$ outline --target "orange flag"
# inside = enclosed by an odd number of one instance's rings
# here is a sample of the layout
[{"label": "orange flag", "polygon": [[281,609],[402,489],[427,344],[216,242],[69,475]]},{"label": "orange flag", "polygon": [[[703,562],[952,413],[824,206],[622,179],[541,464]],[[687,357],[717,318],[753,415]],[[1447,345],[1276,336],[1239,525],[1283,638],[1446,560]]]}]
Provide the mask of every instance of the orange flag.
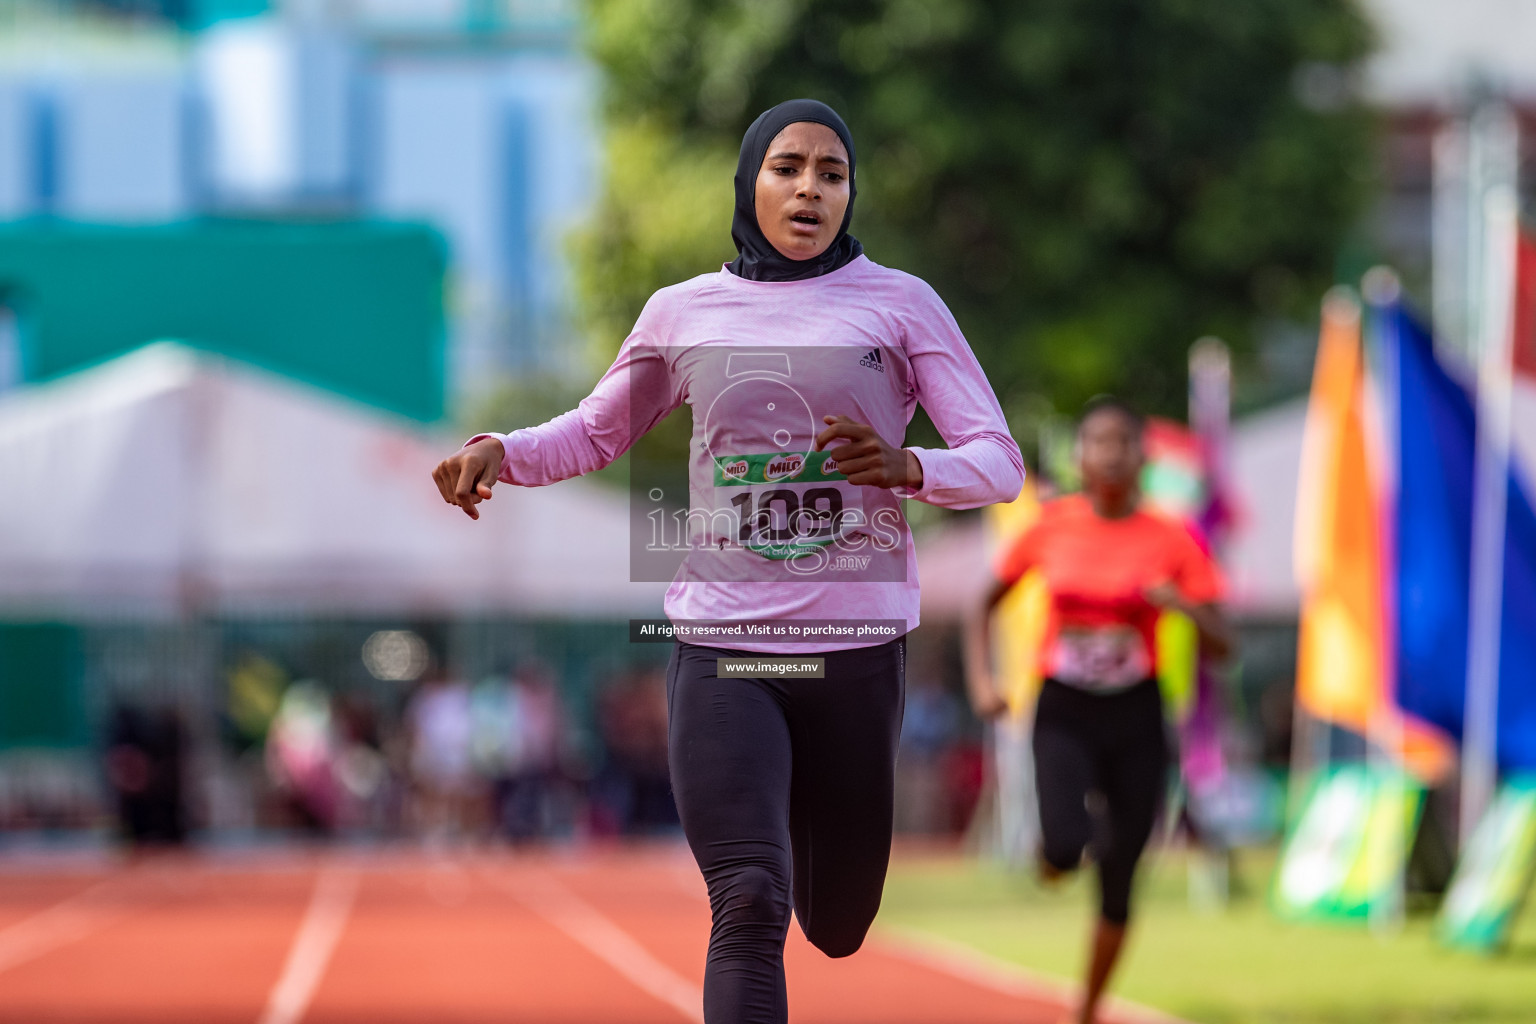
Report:
[{"label": "orange flag", "polygon": [[1383,528],[1382,483],[1367,428],[1366,387],[1359,304],[1348,291],[1334,290],[1324,302],[1321,333],[1305,427],[1296,516],[1295,569],[1303,597],[1297,671],[1297,701],[1312,716],[1381,740],[1393,736],[1390,744],[1405,766],[1427,782],[1443,776],[1452,764],[1452,748],[1440,732],[1399,710],[1391,697],[1384,575],[1386,535]]},{"label": "orange flag", "polygon": [[1324,302],[1322,328],[1306,421],[1296,517],[1295,559],[1303,600],[1298,661],[1297,696],[1303,708],[1316,717],[1364,732],[1385,703],[1384,612],[1382,571],[1383,537],[1376,476],[1369,456],[1364,418],[1364,380],[1359,305],[1348,293],[1335,290]]}]

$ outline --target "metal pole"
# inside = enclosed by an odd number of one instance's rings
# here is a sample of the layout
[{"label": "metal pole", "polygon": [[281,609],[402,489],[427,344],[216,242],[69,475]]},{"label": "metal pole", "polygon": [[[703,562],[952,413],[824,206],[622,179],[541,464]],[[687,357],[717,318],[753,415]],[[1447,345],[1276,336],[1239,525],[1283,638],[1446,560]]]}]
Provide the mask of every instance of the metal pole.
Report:
[{"label": "metal pole", "polygon": [[1513,190],[1507,186],[1489,191],[1486,207],[1488,251],[1481,323],[1476,446],[1475,450],[1467,677],[1463,740],[1460,837],[1464,845],[1489,804],[1497,781],[1496,743],[1503,594],[1503,571],[1509,470],[1512,387],[1510,360],[1510,339],[1513,298],[1516,206]]},{"label": "metal pole", "polygon": [[[1195,341],[1189,352],[1189,422],[1192,430],[1204,446],[1212,496],[1219,499],[1224,495],[1227,482],[1230,421],[1231,361],[1228,346],[1219,338],[1207,336]],[[1221,538],[1212,536],[1211,540],[1219,555]]]},{"label": "metal pole", "polygon": [[1474,365],[1469,321],[1472,303],[1469,291],[1474,274],[1471,258],[1476,218],[1472,217],[1472,187],[1470,163],[1469,114],[1464,110],[1439,129],[1433,142],[1431,233],[1433,335],[1437,349],[1443,356],[1453,353],[1455,363],[1467,367]]},{"label": "metal pole", "polygon": [[[1367,761],[1376,786],[1400,799],[1406,780],[1403,753],[1402,717],[1397,706],[1395,692],[1394,656],[1384,643],[1381,650],[1382,697],[1376,704],[1366,726]],[[1368,918],[1371,929],[1380,936],[1396,935],[1401,929],[1405,910],[1407,854],[1412,841],[1402,816],[1393,814],[1384,827],[1390,829],[1393,872],[1392,884],[1385,898],[1369,904]],[[1363,298],[1375,317],[1400,300],[1401,284],[1396,274],[1388,267],[1378,266],[1367,272],[1362,281]],[[1376,493],[1384,497],[1395,489],[1390,457],[1379,469]],[[1370,419],[1371,405],[1367,403],[1367,433],[1379,440],[1394,433],[1382,419]],[[1386,416],[1390,403],[1382,402],[1376,408],[1377,416]],[[1383,602],[1388,601],[1387,580],[1383,579]],[[1363,360],[1368,350],[1366,339],[1361,338]]]},{"label": "metal pole", "polygon": [[[1205,336],[1193,343],[1188,354],[1189,403],[1188,414],[1190,427],[1202,445],[1208,491],[1203,519],[1213,551],[1219,560],[1225,546],[1227,511],[1223,506],[1228,494],[1228,460],[1231,410],[1231,360],[1229,348],[1220,338]],[[1229,894],[1228,852],[1220,842],[1194,845],[1188,862],[1189,904],[1206,913],[1227,906]],[[1214,665],[1197,665],[1196,702],[1202,678],[1216,671]],[[1187,778],[1184,784],[1185,800],[1192,803],[1193,792]]]},{"label": "metal pole", "polygon": [[1471,322],[1478,360],[1477,422],[1474,463],[1468,646],[1462,753],[1462,779],[1459,833],[1463,848],[1487,808],[1497,782],[1497,726],[1506,516],[1511,442],[1511,351],[1518,213],[1515,187],[1517,126],[1506,105],[1488,102],[1475,113],[1471,130],[1472,176],[1482,195],[1473,213],[1481,222],[1481,249]]}]

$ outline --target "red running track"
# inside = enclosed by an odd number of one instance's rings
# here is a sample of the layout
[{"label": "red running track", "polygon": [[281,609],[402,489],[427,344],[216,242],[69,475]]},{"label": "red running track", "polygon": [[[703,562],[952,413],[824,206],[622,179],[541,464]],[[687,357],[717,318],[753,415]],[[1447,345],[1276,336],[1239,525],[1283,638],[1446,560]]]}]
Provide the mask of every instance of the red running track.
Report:
[{"label": "red running track", "polygon": [[[127,864],[12,864],[0,869],[0,1024],[418,1024],[675,1024],[702,1021],[699,1004],[709,916],[701,881],[684,848],[648,847],[600,852],[432,855],[407,853],[168,857]],[[820,955],[793,928],[786,953],[792,1021],[800,1024],[1058,1024],[1064,1017],[1064,992],[968,954],[875,934],[858,955],[835,961]],[[1160,1019],[1151,1013],[1122,1009],[1117,1022],[1139,1024]]]}]

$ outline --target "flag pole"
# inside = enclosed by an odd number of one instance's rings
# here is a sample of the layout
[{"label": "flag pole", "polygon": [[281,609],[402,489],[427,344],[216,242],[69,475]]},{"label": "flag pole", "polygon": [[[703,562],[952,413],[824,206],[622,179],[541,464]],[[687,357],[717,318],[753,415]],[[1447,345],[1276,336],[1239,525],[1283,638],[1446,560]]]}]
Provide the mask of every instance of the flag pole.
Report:
[{"label": "flag pole", "polygon": [[1473,366],[1474,344],[1468,323],[1473,302],[1468,293],[1474,276],[1472,251],[1476,243],[1469,161],[1469,115],[1464,110],[1449,120],[1435,135],[1432,153],[1432,191],[1431,234],[1433,339],[1438,352],[1451,357],[1444,361],[1461,366]]},{"label": "flag pole", "polygon": [[[1213,556],[1221,563],[1226,539],[1231,403],[1231,359],[1229,347],[1218,337],[1204,336],[1193,342],[1188,354],[1188,420],[1191,429],[1201,443],[1207,489],[1204,522]],[[1192,844],[1188,865],[1188,898],[1192,906],[1202,910],[1224,908],[1230,900],[1231,853],[1224,842]],[[1192,701],[1197,715],[1203,683],[1214,679],[1226,679],[1225,665],[1220,673],[1197,653]],[[1191,780],[1180,771],[1186,804],[1192,804],[1195,794]]]},{"label": "flag pole", "polygon": [[[1190,428],[1203,444],[1212,496],[1224,501],[1228,477],[1228,467],[1231,406],[1231,359],[1229,347],[1219,337],[1207,336],[1199,339],[1191,346],[1188,356],[1189,391],[1188,412]],[[1219,556],[1223,537],[1213,536],[1208,538]]]},{"label": "flag pole", "polygon": [[1459,836],[1463,850],[1490,802],[1497,783],[1497,730],[1506,517],[1510,464],[1512,384],[1511,350],[1519,203],[1515,194],[1517,125],[1505,104],[1488,100],[1473,115],[1470,138],[1473,215],[1481,220],[1481,253],[1476,261],[1478,276],[1470,292],[1475,301],[1470,320],[1478,359],[1477,418],[1474,463],[1468,644],[1461,772]]},{"label": "flag pole", "polygon": [[[1367,761],[1377,785],[1385,788],[1397,805],[1405,798],[1406,775],[1403,720],[1395,699],[1395,663],[1386,612],[1380,626],[1382,633],[1381,699],[1377,702],[1367,723]],[[1384,899],[1371,901],[1368,913],[1369,926],[1378,936],[1389,937],[1401,932],[1405,919],[1408,854],[1412,839],[1403,816],[1395,814],[1387,820],[1391,834],[1392,880]],[[1386,402],[1372,403],[1368,397],[1364,405],[1373,447],[1381,457],[1377,491],[1378,499],[1395,494],[1396,485],[1391,468],[1394,461],[1385,451],[1395,434],[1395,425],[1385,421],[1389,414]],[[1401,300],[1401,281],[1390,267],[1376,266],[1366,273],[1360,287],[1366,308],[1378,319],[1384,311]],[[1362,330],[1362,358],[1367,352],[1366,332]],[[1385,593],[1389,582],[1384,575],[1379,582]],[[1384,515],[1385,507],[1378,507],[1378,515]]]}]

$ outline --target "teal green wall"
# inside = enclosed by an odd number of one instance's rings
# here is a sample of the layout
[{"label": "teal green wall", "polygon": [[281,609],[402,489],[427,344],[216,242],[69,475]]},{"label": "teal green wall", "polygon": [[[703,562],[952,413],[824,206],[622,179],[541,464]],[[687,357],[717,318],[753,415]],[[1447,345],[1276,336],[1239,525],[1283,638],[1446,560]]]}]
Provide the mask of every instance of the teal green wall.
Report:
[{"label": "teal green wall", "polygon": [[267,0],[192,0],[187,5],[183,23],[188,27],[198,29],[207,28],[221,22],[265,15],[271,11],[273,5]]},{"label": "teal green wall", "polygon": [[0,624],[0,749],[20,747],[82,747],[91,742],[83,690],[84,660],[80,632],[73,626],[53,624]]},{"label": "teal green wall", "polygon": [[20,313],[23,380],[42,380],[112,357],[154,340],[170,338],[236,357],[424,422],[442,418],[444,405],[443,285],[447,254],[440,237],[428,227],[366,222],[290,223],[228,220],[199,220],[161,226],[123,227],[28,221],[0,225],[0,301]]}]

